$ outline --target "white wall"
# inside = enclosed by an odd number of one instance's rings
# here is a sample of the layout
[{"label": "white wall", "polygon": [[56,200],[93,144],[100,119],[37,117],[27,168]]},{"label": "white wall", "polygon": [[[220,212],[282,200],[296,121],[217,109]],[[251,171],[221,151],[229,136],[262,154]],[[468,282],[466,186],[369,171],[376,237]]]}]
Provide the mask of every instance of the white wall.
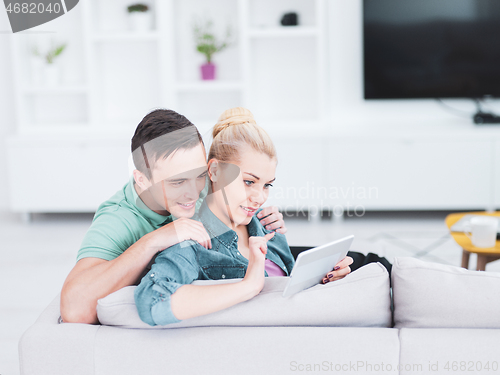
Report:
[{"label": "white wall", "polygon": [[8,185],[5,180],[7,173],[7,156],[5,144],[5,140],[7,136],[14,133],[15,129],[15,117],[14,102],[12,73],[10,40],[12,36],[10,25],[8,21],[7,13],[0,9],[0,176],[2,176],[2,183],[0,183],[0,211],[7,210],[9,199]]}]

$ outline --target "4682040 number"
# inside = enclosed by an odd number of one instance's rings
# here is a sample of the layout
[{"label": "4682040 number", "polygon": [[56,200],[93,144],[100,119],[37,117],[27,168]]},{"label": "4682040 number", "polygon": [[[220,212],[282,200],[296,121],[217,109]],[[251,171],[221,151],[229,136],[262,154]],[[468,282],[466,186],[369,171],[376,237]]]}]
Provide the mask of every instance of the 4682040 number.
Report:
[{"label": "4682040 number", "polygon": [[55,13],[57,14],[62,12],[62,6],[58,3],[53,3],[55,4],[49,3],[47,6],[43,3],[9,3],[6,8],[7,13],[17,13],[15,14],[21,13],[25,14],[32,13],[30,14],[51,13]]},{"label": "4682040 number", "polygon": [[490,371],[495,372],[499,370],[499,365],[497,361],[491,361],[493,362],[488,361],[484,363],[481,361],[455,361],[451,362],[447,361],[444,367],[445,371],[451,371],[455,372],[459,370],[461,371],[482,372],[488,372]]}]

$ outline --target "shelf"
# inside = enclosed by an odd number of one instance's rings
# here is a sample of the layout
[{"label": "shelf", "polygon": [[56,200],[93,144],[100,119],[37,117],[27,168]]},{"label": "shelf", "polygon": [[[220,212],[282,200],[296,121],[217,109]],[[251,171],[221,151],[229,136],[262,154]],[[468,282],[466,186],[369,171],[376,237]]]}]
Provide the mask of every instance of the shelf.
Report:
[{"label": "shelf", "polygon": [[285,26],[281,27],[273,27],[258,29],[260,28],[254,28],[249,30],[248,35],[254,38],[261,38],[290,37],[313,36],[318,36],[320,32],[318,28],[314,27],[292,26]]},{"label": "shelf", "polygon": [[79,132],[83,133],[87,132],[91,129],[88,123],[82,122],[67,122],[59,123],[55,124],[50,122],[38,122],[34,123],[32,122],[30,123],[20,124],[19,131],[18,135],[39,135],[46,134],[44,135],[53,134],[72,134],[73,138]]},{"label": "shelf", "polygon": [[46,86],[27,86],[22,88],[22,93],[27,94],[81,94],[86,93],[87,89],[87,85],[61,85],[59,86],[50,87]]},{"label": "shelf", "polygon": [[126,32],[109,32],[98,34],[93,34],[92,37],[93,40],[99,42],[113,42],[136,41],[156,41],[159,35],[158,32],[153,31],[140,33],[141,32],[130,32],[124,31]]},{"label": "shelf", "polygon": [[177,91],[181,92],[198,91],[230,91],[241,90],[243,86],[241,82],[229,82],[219,81],[213,80],[215,81],[202,81],[183,83],[178,83],[176,86]]},{"label": "shelf", "polygon": [[77,140],[82,142],[91,141],[96,144],[101,143],[105,144],[110,143],[130,142],[132,136],[129,129],[107,129],[103,131],[101,127],[96,126],[89,123],[72,123],[71,128],[67,127],[54,125],[46,127],[42,129],[32,125],[23,127],[17,134],[7,138],[7,142],[9,142],[13,145],[20,145],[26,142],[34,143],[49,140],[57,142],[68,142]]}]

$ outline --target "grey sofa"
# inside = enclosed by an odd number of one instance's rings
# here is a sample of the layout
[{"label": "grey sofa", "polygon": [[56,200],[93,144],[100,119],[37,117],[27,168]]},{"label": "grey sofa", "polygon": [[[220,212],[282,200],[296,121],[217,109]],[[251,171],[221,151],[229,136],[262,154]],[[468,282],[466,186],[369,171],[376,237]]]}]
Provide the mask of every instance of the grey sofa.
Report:
[{"label": "grey sofa", "polygon": [[124,288],[99,301],[98,314],[101,325],[59,323],[59,295],[54,299],[37,320],[24,334],[19,343],[21,375],[42,374],[104,374],[232,374],[354,373],[359,374],[389,373],[400,374],[445,374],[500,373],[500,274],[465,270],[460,268],[423,262],[412,258],[396,258],[392,272],[392,300],[387,271],[378,263],[366,265],[338,282],[313,287],[286,300],[280,296],[285,278],[267,278],[263,292],[253,299],[223,311],[167,326],[150,326],[140,321],[133,303],[133,287]]}]

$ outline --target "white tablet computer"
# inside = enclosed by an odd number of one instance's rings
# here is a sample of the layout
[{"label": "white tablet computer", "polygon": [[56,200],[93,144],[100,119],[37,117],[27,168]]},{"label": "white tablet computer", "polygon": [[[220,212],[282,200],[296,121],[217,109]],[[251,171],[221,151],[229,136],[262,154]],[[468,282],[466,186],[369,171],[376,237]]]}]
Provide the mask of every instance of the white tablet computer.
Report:
[{"label": "white tablet computer", "polygon": [[340,239],[312,249],[301,252],[297,257],[296,262],[293,268],[288,282],[283,293],[283,297],[287,297],[320,283],[327,273],[333,270],[336,264],[344,258],[345,258],[355,236],[352,235],[347,237]]}]

